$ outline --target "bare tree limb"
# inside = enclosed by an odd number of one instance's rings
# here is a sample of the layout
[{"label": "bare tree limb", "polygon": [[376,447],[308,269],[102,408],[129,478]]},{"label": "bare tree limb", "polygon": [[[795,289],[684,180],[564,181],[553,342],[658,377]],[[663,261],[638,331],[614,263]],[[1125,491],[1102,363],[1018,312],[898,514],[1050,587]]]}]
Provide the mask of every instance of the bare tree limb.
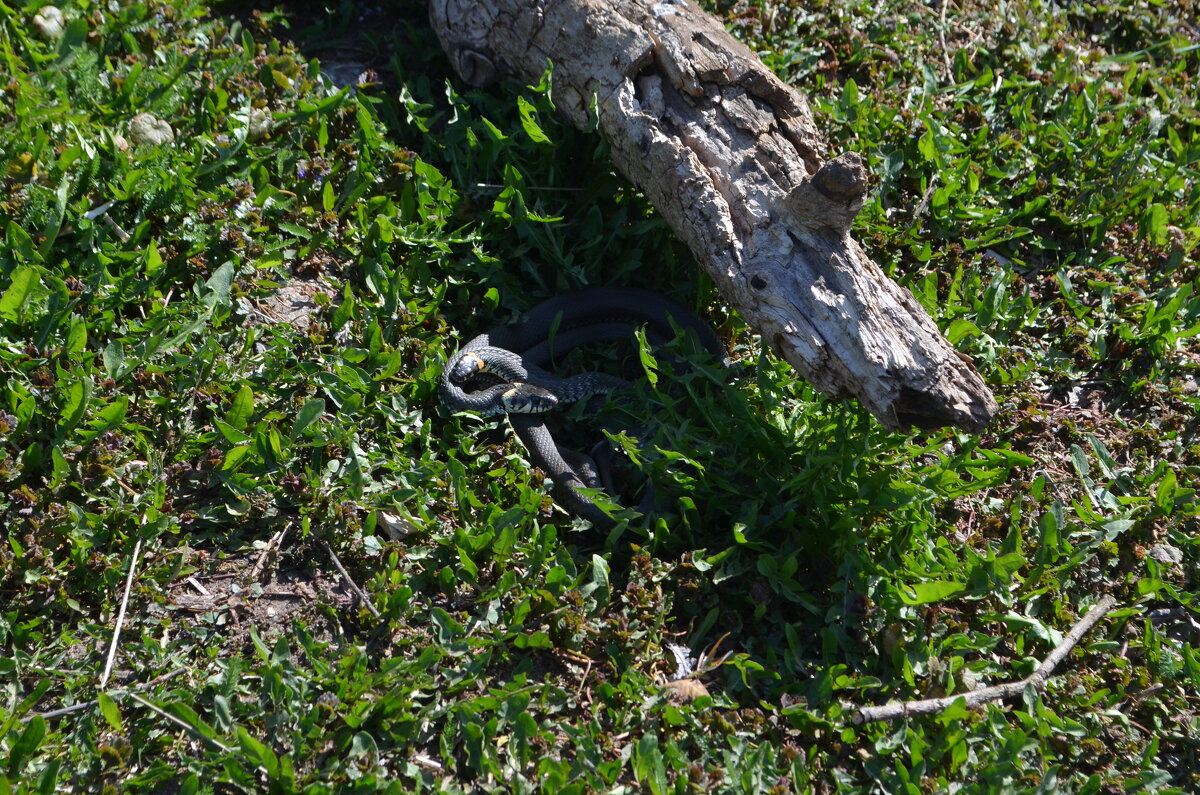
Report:
[{"label": "bare tree limb", "polygon": [[833,159],[803,96],[779,80],[756,56],[690,0],[430,0],[431,22],[459,75],[476,86],[508,77],[532,82],[553,63],[553,98],[558,110],[581,129],[595,122],[610,144],[614,165],[647,195],[713,279],[722,294],[771,347],[825,395],[857,397],[887,428],[954,426],[980,431],[996,412],[996,402],[969,361],[955,352],[911,293],[890,280],[848,234],[866,195],[867,175],[861,156],[849,152]]},{"label": "bare tree limb", "polygon": [[1042,689],[1054,670],[1094,625],[1116,605],[1116,599],[1107,594],[1076,624],[1030,676],[1024,679],[945,697],[861,708],[851,719],[856,725],[874,721],[884,721],[940,713],[962,699],[968,708],[978,706],[984,703],[1019,696],[1030,686],[1038,690]]}]

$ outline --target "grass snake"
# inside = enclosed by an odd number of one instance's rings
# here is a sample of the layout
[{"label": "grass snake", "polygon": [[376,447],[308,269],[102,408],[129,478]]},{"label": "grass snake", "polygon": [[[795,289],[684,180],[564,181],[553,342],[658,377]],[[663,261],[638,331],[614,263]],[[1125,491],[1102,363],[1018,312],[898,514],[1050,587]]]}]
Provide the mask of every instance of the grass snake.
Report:
[{"label": "grass snake", "polygon": [[[648,342],[659,346],[675,338],[676,330],[691,331],[702,347],[720,360],[725,358],[725,348],[711,327],[689,310],[666,297],[635,288],[592,288],[546,300],[513,322],[476,336],[460,348],[446,363],[438,388],[442,404],[452,411],[471,411],[487,415],[506,414],[518,437],[527,448],[535,464],[548,473],[555,484],[555,497],[566,510],[603,528],[612,527],[614,521],[581,489],[599,486],[586,457],[556,445],[543,414],[557,406],[607,392],[627,384],[624,380],[596,372],[565,378],[548,371],[555,359],[582,345],[631,338],[636,328],[644,328]],[[479,381],[497,382],[472,389],[469,385]]]}]

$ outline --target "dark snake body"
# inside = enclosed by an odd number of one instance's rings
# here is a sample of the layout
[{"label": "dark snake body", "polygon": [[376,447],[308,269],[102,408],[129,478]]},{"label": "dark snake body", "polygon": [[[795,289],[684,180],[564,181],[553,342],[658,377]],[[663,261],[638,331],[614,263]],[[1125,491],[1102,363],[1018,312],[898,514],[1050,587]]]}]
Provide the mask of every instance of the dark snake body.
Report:
[{"label": "dark snake body", "polygon": [[[600,373],[587,373],[561,379],[533,363],[529,357],[492,344],[491,333],[485,333],[467,342],[453,360],[453,366],[447,366],[441,385],[443,403],[456,409],[475,411],[485,416],[515,413],[544,413],[561,403],[574,402],[629,385],[622,379]],[[503,382],[477,391],[467,391],[460,386],[475,376],[484,373],[494,376]],[[578,346],[561,344],[556,347],[562,351]]]},{"label": "dark snake body", "polygon": [[[492,414],[505,413],[536,465],[548,472],[555,483],[557,500],[572,513],[604,529],[613,526],[613,520],[579,489],[595,485],[593,477],[581,477],[579,464],[572,466],[557,446],[541,414],[560,401],[568,402],[615,389],[626,382],[600,373],[560,379],[547,370],[554,358],[582,345],[631,337],[636,328],[644,328],[648,341],[658,346],[674,338],[676,326],[683,331],[691,330],[704,349],[723,361],[726,350],[712,329],[691,311],[663,296],[631,288],[594,288],[550,299],[538,305],[514,323],[491,330],[471,340],[447,362],[440,383],[440,397],[446,408]],[[505,382],[474,391],[466,391],[461,383],[478,372],[486,372]]]}]

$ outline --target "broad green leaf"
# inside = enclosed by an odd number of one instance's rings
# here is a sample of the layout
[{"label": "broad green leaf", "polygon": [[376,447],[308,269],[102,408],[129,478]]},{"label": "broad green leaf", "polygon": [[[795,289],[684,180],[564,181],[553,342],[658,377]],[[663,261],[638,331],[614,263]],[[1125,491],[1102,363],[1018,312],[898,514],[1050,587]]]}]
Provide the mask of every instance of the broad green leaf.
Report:
[{"label": "broad green leaf", "polygon": [[312,235],[310,230],[302,226],[288,222],[280,222],[277,227],[283,231],[287,232],[300,238],[306,240],[310,239]]},{"label": "broad green leaf", "polygon": [[184,342],[198,331],[204,329],[207,325],[207,320],[203,316],[195,320],[161,345],[155,346],[152,352],[169,352]]},{"label": "broad green leaf", "polygon": [[938,160],[938,153],[933,134],[927,123],[925,131],[918,140],[918,150],[927,162],[936,164]]},{"label": "broad green leaf", "polygon": [[50,760],[37,779],[36,792],[40,795],[53,795],[58,791],[57,786],[60,771],[63,759],[61,757]]},{"label": "broad green leaf", "polygon": [[962,339],[967,336],[975,336],[980,334],[980,329],[972,322],[963,318],[959,318],[952,322],[946,333],[946,338],[952,345],[956,344]]},{"label": "broad green leaf", "polygon": [[608,561],[598,554],[594,554],[592,560],[592,590],[591,595],[595,602],[594,611],[599,612],[609,603],[611,594]]},{"label": "broad green leaf", "polygon": [[209,291],[203,298],[203,303],[211,309],[229,305],[232,282],[235,274],[235,269],[232,262],[226,260],[205,283]]},{"label": "broad green leaf", "polygon": [[1052,645],[1058,642],[1059,638],[1055,632],[1050,629],[1042,622],[1035,618],[1020,615],[1014,612],[1009,612],[997,618],[1010,627],[1031,635],[1042,641]]},{"label": "broad green leaf", "polygon": [[10,284],[0,297],[0,318],[16,321],[20,319],[22,312],[34,289],[40,282],[39,273],[37,269],[28,266],[20,268],[13,272]]},{"label": "broad green leaf", "polygon": [[843,108],[848,112],[856,108],[860,102],[859,92],[855,80],[849,77],[843,85],[841,101]]},{"label": "broad green leaf", "polygon": [[1137,581],[1137,590],[1140,595],[1145,595],[1155,593],[1162,590],[1169,590],[1169,586],[1160,580],[1155,578],[1142,578]]},{"label": "broad green leaf", "polygon": [[[404,349],[397,349],[386,355],[380,364],[381,368],[372,379],[376,381],[385,381],[393,376],[405,366],[406,360],[406,355]],[[353,372],[352,368],[346,368],[346,372]]]},{"label": "broad green leaf", "polygon": [[225,732],[233,726],[233,720],[228,699],[224,695],[216,694],[213,701],[213,715],[217,728]]},{"label": "broad green leaf", "polygon": [[927,604],[944,600],[965,590],[965,585],[959,582],[940,580],[903,585],[898,591],[901,598],[906,604],[913,605]]},{"label": "broad green leaf", "polygon": [[1085,435],[1095,454],[1098,462],[1105,477],[1111,480],[1116,477],[1116,473],[1119,468],[1119,466],[1107,448],[1094,434],[1089,433]]},{"label": "broad green leaf", "polygon": [[254,393],[249,385],[243,385],[235,396],[227,413],[225,419],[229,426],[239,431],[244,430],[254,411]]},{"label": "broad green leaf", "polygon": [[103,352],[102,357],[105,369],[109,377],[115,380],[121,378],[124,374],[125,352],[123,344],[120,340],[115,339],[106,346]]},{"label": "broad green leaf", "polygon": [[1165,245],[1169,238],[1168,226],[1169,218],[1166,208],[1160,203],[1155,202],[1151,205],[1146,215],[1146,235],[1158,246]]},{"label": "broad green leaf", "polygon": [[353,311],[355,306],[355,298],[349,280],[343,286],[342,300],[334,312],[330,324],[330,331],[335,332],[340,331],[350,319],[353,315]]},{"label": "broad green leaf", "polygon": [[288,436],[289,440],[295,440],[311,425],[315,422],[324,414],[326,405],[324,399],[314,398],[306,402],[299,412]]},{"label": "broad green leaf", "polygon": [[255,436],[255,444],[256,450],[262,459],[270,465],[276,464],[283,460],[283,446],[281,437],[277,429],[272,426],[260,424],[256,429]]},{"label": "broad green leaf", "polygon": [[657,385],[659,376],[658,371],[657,358],[653,355],[649,342],[646,338],[643,330],[638,330],[637,334],[639,359],[645,376],[652,386]]},{"label": "broad green leaf", "polygon": [[147,275],[152,275],[162,267],[163,261],[158,249],[157,241],[152,238],[147,245],[144,260],[144,268]]},{"label": "broad green leaf", "polygon": [[90,422],[87,430],[81,434],[86,442],[100,435],[116,428],[123,422],[127,413],[129,402],[126,397],[118,397],[99,411],[94,419]]},{"label": "broad green leaf", "polygon": [[99,692],[97,696],[97,702],[101,713],[114,732],[123,732],[123,723],[119,709],[116,703],[107,693]]},{"label": "broad green leaf", "polygon": [[251,447],[248,445],[240,445],[232,448],[226,453],[221,466],[221,471],[236,471],[244,461],[248,458],[251,453]]},{"label": "broad green leaf", "polygon": [[1175,506],[1175,497],[1177,490],[1177,479],[1175,473],[1172,469],[1168,469],[1155,488],[1155,502],[1161,512],[1166,515],[1170,515],[1173,511]]},{"label": "broad green leaf", "polygon": [[76,316],[71,319],[70,327],[67,334],[64,348],[64,352],[69,354],[77,353],[86,349],[88,338],[88,334],[86,321],[82,317]]},{"label": "broad green leaf", "polygon": [[268,661],[271,665],[283,665],[288,663],[291,658],[291,648],[287,635],[280,635],[276,640],[275,644],[272,648]]},{"label": "broad green leaf", "polygon": [[430,612],[430,617],[435,628],[435,635],[439,643],[443,644],[452,642],[463,635],[464,629],[447,611],[439,607],[433,607]]},{"label": "broad green leaf", "polygon": [[181,701],[174,701],[161,706],[168,712],[173,714],[193,729],[208,738],[215,738],[217,734],[213,727],[203,720],[195,710],[188,704]]},{"label": "broad green leaf", "polygon": [[512,639],[514,647],[520,649],[553,649],[555,645],[546,632],[536,631],[531,633],[523,633],[515,635]]},{"label": "broad green leaf", "polygon": [[1071,444],[1070,451],[1071,460],[1077,473],[1081,479],[1086,478],[1090,470],[1090,466],[1085,453],[1081,447],[1076,444]]},{"label": "broad green leaf", "polygon": [[71,469],[69,464],[58,445],[51,448],[52,488],[56,488],[69,480],[71,476]]},{"label": "broad green leaf", "polygon": [[1104,540],[1111,541],[1115,539],[1127,531],[1137,523],[1133,520],[1127,519],[1119,519],[1103,523],[1100,528],[1104,530]]},{"label": "broad green leaf", "polygon": [[29,760],[44,740],[47,733],[46,722],[44,718],[39,715],[35,715],[26,724],[24,729],[10,747],[8,758],[8,776],[18,778]]},{"label": "broad green leaf", "polygon": [[521,125],[527,136],[534,142],[540,144],[548,144],[552,141],[539,126],[536,118],[537,112],[533,105],[523,97],[518,97],[518,105]]},{"label": "broad green leaf", "polygon": [[251,441],[253,437],[235,428],[231,425],[221,420],[216,420],[215,424],[220,433],[224,436],[226,440],[235,445],[242,445]]},{"label": "broad green leaf", "polygon": [[266,769],[268,775],[273,776],[277,775],[279,771],[279,761],[277,755],[264,743],[249,734],[245,728],[239,726],[237,733],[239,745],[244,753],[252,760]]},{"label": "broad green leaf", "polygon": [[[370,757],[378,753],[378,747],[371,735],[365,732],[357,732],[351,740],[350,751],[350,756],[366,756]],[[478,730],[477,724],[468,724],[468,728],[473,726]]]},{"label": "broad green leaf", "polygon": [[61,414],[60,432],[65,433],[75,428],[86,413],[93,389],[92,380],[86,376],[79,376],[71,385],[68,390]]},{"label": "broad green leaf", "polygon": [[58,55],[58,67],[61,68],[79,55],[79,49],[84,46],[89,30],[88,19],[81,16],[69,20],[66,24],[62,35],[59,40]]},{"label": "broad green leaf", "polygon": [[[42,231],[43,239],[39,251],[43,261],[47,261],[60,232],[66,208],[68,194],[70,187],[70,180],[64,175],[55,191],[55,201],[49,213],[45,215],[46,221]],[[82,22],[86,32],[86,20],[76,20],[75,23]]]},{"label": "broad green leaf", "polygon": [[9,221],[6,229],[5,238],[8,250],[20,260],[32,262],[43,262],[42,258],[35,246],[33,240],[25,229],[14,221]]},{"label": "broad green leaf", "polygon": [[667,781],[664,760],[659,747],[657,735],[650,731],[646,731],[637,744],[634,757],[634,773],[639,783],[650,790],[654,795],[664,795],[667,791]]},{"label": "broad green leaf", "polygon": [[456,550],[459,562],[460,571],[460,575],[465,582],[473,583],[478,580],[478,567],[471,558],[469,551],[457,546]]}]

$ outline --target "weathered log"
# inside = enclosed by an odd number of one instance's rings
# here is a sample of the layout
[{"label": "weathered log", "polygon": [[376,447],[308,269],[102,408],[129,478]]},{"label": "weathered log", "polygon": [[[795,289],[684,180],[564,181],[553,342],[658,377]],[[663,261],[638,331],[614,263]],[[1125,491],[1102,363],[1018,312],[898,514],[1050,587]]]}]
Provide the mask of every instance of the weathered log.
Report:
[{"label": "weathered log", "polygon": [[599,130],[610,141],[614,165],[647,195],[713,279],[721,293],[774,350],[826,395],[856,397],[888,428],[955,426],[980,431],[996,412],[996,402],[969,361],[955,352],[911,293],[890,280],[848,234],[867,192],[867,176],[861,156],[850,152],[827,161],[827,147],[803,96],[779,80],[755,55],[689,0],[431,0],[431,21],[459,76],[477,87],[508,77],[533,82],[552,64],[552,97],[559,111],[581,129],[598,115]]}]

